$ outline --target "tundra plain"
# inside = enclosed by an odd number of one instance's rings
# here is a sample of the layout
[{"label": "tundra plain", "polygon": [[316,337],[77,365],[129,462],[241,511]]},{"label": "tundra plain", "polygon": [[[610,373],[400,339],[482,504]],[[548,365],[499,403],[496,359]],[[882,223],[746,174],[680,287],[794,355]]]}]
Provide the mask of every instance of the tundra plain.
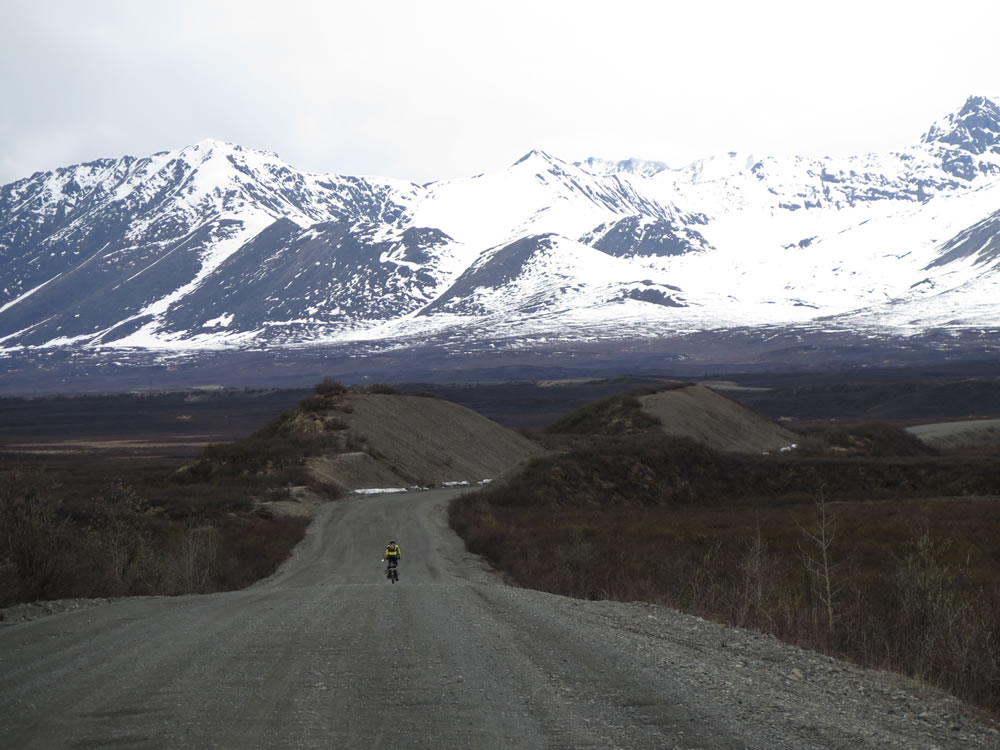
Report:
[{"label": "tundra plain", "polygon": [[[550,453],[526,450],[492,487],[451,504],[451,522],[468,546],[511,583],[585,599],[640,601],[706,616],[726,626],[767,633],[831,656],[911,675],[928,693],[941,686],[991,715],[996,713],[996,620],[998,506],[993,448],[978,441],[936,449],[912,437],[922,420],[986,422],[999,389],[992,375],[951,373],[877,373],[859,381],[748,378],[713,384],[713,389],[656,378],[552,381],[464,386],[402,386],[328,402],[309,392],[214,391],[57,399],[13,399],[0,402],[4,479],[28,476],[35,491],[53,499],[61,521],[88,529],[88,555],[108,556],[101,534],[142,517],[153,524],[125,544],[148,553],[130,568],[106,568],[99,592],[77,577],[68,589],[43,591],[41,599],[239,589],[274,570],[305,531],[305,520],[329,496],[351,489],[351,474],[325,478],[308,469],[334,444],[358,447],[389,473],[378,474],[405,485],[415,477],[392,435],[433,427],[422,404],[443,396],[521,431]],[[909,626],[924,617],[921,663],[892,661],[908,644],[888,638],[891,624],[862,629],[869,598],[907,597]],[[466,451],[447,447],[448,420],[418,441],[440,455]],[[742,425],[765,425],[776,445],[748,446]],[[160,549],[159,571],[172,570],[170,591],[151,584],[150,554]],[[25,603],[5,611],[7,623],[59,608]],[[383,407],[395,399],[415,406],[413,423],[386,427],[402,410]],[[304,421],[327,426],[319,441],[289,430]],[[732,430],[731,444],[699,442],[698,423],[711,426],[712,441]],[[791,434],[805,438],[793,454],[759,455],[782,447]],[[386,432],[367,436],[355,420],[374,419]],[[871,592],[861,587],[875,566],[886,573]],[[837,746],[831,737],[811,745],[792,735],[788,747]],[[453,433],[464,445],[493,432],[478,431]],[[427,479],[448,481],[447,456]],[[33,598],[6,587],[7,604]],[[174,558],[164,552],[171,539],[187,552]],[[580,411],[573,430],[551,428]],[[701,421],[689,402],[708,403]],[[127,505],[129,513],[116,516],[110,505]],[[212,569],[230,571],[226,577],[202,575]],[[718,408],[739,420],[730,428]],[[960,641],[942,639],[942,633],[962,633]]]}]

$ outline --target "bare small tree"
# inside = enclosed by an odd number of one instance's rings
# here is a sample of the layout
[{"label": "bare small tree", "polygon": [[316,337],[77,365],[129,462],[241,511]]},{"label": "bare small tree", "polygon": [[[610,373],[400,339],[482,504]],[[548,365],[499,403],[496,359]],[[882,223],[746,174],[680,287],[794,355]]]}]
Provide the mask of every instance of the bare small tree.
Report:
[{"label": "bare small tree", "polygon": [[179,571],[179,590],[186,592],[205,590],[212,568],[218,558],[218,532],[211,527],[187,528],[180,540],[176,554]]},{"label": "bare small tree", "polygon": [[741,573],[739,610],[736,624],[742,627],[757,623],[766,616],[768,605],[772,597],[774,584],[774,575],[767,552],[767,543],[763,538],[758,521],[755,535],[748,540],[743,558],[740,562]]},{"label": "bare small tree", "polygon": [[842,588],[842,584],[834,580],[838,566],[831,561],[831,550],[836,534],[836,514],[829,510],[824,484],[820,482],[814,497],[815,516],[813,526],[809,529],[799,523],[800,529],[811,543],[808,550],[799,546],[813,589],[813,593],[825,609],[828,632],[832,632],[835,624],[835,602]]},{"label": "bare small tree", "polygon": [[58,590],[71,566],[63,554],[69,546],[69,523],[62,510],[55,483],[43,469],[25,466],[15,466],[0,473],[0,607],[8,597],[41,598]]},{"label": "bare small tree", "polygon": [[120,480],[115,480],[108,483],[94,499],[92,506],[93,516],[90,529],[107,562],[111,584],[120,592],[127,591],[137,570],[137,562],[146,554],[146,532],[137,521],[138,517],[148,509],[148,502],[139,495],[135,488]]}]

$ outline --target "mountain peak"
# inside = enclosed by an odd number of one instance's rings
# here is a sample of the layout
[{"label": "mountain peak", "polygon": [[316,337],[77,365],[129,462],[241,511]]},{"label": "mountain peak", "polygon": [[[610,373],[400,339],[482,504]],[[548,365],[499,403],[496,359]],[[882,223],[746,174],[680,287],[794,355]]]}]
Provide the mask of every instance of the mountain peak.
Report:
[{"label": "mountain peak", "polygon": [[184,151],[189,151],[204,154],[209,154],[218,151],[240,150],[240,147],[218,139],[206,137],[182,149]]},{"label": "mountain peak", "polygon": [[611,160],[594,157],[589,157],[581,162],[574,162],[574,165],[582,168],[593,174],[613,174],[622,173],[631,174],[643,177],[650,177],[670,169],[669,165],[663,162],[649,160],[632,157],[620,160]]},{"label": "mountain peak", "polygon": [[258,156],[268,159],[280,159],[279,155],[272,151],[267,151],[245,146],[216,138],[206,137],[196,143],[183,147],[179,151],[183,154],[197,155],[202,161],[215,156],[221,156],[226,157],[238,154],[248,157]]},{"label": "mountain peak", "polygon": [[921,143],[938,143],[952,145],[976,155],[991,151],[1000,154],[1000,97],[974,96],[969,97],[959,111],[948,115],[935,123],[921,139]]},{"label": "mountain peak", "polygon": [[555,157],[542,150],[537,149],[533,149],[512,164],[512,166],[516,166],[527,163],[538,161],[547,164],[563,164],[562,160]]}]

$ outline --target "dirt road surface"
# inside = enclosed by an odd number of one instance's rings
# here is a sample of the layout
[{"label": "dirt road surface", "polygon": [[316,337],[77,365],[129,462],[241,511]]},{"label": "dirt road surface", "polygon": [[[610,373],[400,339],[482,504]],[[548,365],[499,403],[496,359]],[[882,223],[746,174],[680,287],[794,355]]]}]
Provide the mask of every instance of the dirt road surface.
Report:
[{"label": "dirt road surface", "polygon": [[[243,591],[216,595],[123,600],[0,628],[0,748],[389,748],[996,748],[1000,739],[994,730],[963,715],[954,701],[922,695],[905,680],[869,673],[746,631],[723,627],[656,606],[578,601],[505,586],[481,561],[467,554],[445,522],[445,506],[455,490],[363,497],[323,507],[292,559],[273,577]],[[403,554],[399,584],[384,580],[379,554],[391,536],[400,540]]]}]

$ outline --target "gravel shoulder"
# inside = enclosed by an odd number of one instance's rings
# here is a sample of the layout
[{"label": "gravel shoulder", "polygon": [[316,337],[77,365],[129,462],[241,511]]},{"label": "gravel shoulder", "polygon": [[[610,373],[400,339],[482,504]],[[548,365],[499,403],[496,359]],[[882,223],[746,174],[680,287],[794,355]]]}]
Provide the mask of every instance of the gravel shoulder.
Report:
[{"label": "gravel shoulder", "polygon": [[[654,605],[580,601],[507,586],[448,529],[445,514],[454,489],[360,498],[323,506],[290,560],[271,577],[243,591],[214,595],[115,601],[0,628],[0,746],[26,748],[83,746],[294,748],[403,746],[417,748],[513,747],[740,748],[994,748],[1000,746],[997,731],[964,712],[959,704],[899,677],[867,671],[742,630],[721,626]],[[378,556],[390,535],[400,539],[403,555],[400,584],[386,583]]]}]

